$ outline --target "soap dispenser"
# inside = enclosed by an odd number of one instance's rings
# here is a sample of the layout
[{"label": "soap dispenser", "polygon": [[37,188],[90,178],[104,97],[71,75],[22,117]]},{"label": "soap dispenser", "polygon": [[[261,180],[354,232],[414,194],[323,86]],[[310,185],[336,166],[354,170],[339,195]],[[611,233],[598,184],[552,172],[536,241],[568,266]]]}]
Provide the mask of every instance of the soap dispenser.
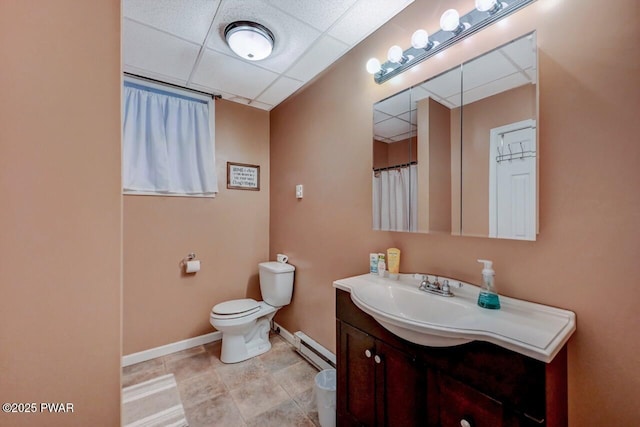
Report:
[{"label": "soap dispenser", "polygon": [[482,272],[482,288],[479,294],[477,304],[481,307],[489,309],[500,309],[500,304],[498,295],[494,290],[494,280],[495,272],[492,268],[492,261],[488,260],[476,260],[484,265]]}]

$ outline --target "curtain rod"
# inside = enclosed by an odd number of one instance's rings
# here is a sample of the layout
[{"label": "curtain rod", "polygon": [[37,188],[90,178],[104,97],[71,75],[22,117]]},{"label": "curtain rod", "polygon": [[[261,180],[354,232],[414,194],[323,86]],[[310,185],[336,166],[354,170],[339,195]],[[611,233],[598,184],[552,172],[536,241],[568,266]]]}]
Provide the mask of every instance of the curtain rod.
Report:
[{"label": "curtain rod", "polygon": [[135,78],[148,81],[155,83],[185,90],[200,94],[209,96],[214,99],[222,99],[222,95],[210,93],[179,85],[143,76],[127,72],[123,72],[124,75]]},{"label": "curtain rod", "polygon": [[417,165],[418,162],[416,161],[412,161],[412,162],[401,164],[386,167],[378,168],[373,168],[373,171],[376,172],[381,171],[394,169],[406,167],[413,165]]}]

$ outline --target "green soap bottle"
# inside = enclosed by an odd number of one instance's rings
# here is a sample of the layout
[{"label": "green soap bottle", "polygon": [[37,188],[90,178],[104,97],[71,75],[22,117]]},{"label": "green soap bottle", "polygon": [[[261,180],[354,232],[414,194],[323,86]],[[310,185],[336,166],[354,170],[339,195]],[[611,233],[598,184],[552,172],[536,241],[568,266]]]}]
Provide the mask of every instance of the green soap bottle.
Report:
[{"label": "green soap bottle", "polygon": [[484,265],[482,272],[482,288],[478,297],[477,304],[481,307],[489,309],[500,309],[500,303],[498,295],[494,290],[494,282],[495,272],[492,268],[492,261],[486,260],[476,260]]}]

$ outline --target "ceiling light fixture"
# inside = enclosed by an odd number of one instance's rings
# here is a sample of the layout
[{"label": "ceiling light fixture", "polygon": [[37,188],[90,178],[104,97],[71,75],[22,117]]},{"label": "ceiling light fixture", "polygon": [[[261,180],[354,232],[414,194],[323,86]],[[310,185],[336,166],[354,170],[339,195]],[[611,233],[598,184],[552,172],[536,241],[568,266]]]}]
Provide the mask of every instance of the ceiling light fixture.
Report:
[{"label": "ceiling light fixture", "polygon": [[225,28],[224,33],[227,43],[233,52],[244,59],[252,61],[257,61],[267,58],[271,53],[273,49],[275,39],[271,31],[263,25],[250,21],[237,21],[230,24]]},{"label": "ceiling light fixture", "polygon": [[440,22],[441,28],[433,34],[429,34],[426,30],[419,29],[412,35],[410,47],[403,51],[399,46],[393,46],[389,49],[387,61],[381,64],[376,58],[371,58],[367,63],[367,71],[374,76],[375,83],[380,84],[405,71],[415,65],[431,57],[470,35],[488,26],[536,0],[510,0],[506,3],[496,0],[476,0],[474,9],[461,17],[455,9],[449,9],[442,14]]}]

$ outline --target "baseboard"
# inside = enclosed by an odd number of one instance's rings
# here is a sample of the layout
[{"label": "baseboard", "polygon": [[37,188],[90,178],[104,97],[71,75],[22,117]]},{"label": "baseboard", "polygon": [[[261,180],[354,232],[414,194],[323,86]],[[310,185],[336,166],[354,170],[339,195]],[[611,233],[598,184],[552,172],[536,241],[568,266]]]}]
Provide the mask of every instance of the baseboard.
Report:
[{"label": "baseboard", "polygon": [[274,321],[273,324],[273,329],[295,348],[297,352],[320,370],[325,369],[336,368],[336,355],[330,351],[307,335],[300,331],[296,332],[293,334]]},{"label": "baseboard", "polygon": [[135,353],[128,355],[122,357],[122,366],[124,367],[149,360],[169,354],[212,342],[217,341],[222,339],[222,333],[218,331],[173,343]]}]

